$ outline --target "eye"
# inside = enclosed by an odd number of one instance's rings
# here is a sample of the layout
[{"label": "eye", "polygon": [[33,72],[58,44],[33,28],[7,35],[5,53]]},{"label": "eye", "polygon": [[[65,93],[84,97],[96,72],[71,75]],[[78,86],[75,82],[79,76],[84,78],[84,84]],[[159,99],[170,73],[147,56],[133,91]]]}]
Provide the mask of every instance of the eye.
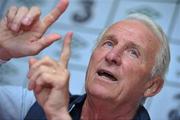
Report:
[{"label": "eye", "polygon": [[128,51],[130,55],[130,56],[138,58],[139,57],[139,53],[137,49],[135,48],[130,48]]},{"label": "eye", "polygon": [[110,48],[114,47],[113,46],[113,42],[111,41],[105,41],[103,44],[103,46]]}]

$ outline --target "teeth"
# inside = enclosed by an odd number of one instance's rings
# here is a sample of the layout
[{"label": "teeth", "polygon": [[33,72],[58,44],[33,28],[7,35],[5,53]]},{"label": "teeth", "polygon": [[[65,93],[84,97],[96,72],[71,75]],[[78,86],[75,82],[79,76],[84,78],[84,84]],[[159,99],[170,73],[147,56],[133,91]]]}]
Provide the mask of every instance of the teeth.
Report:
[{"label": "teeth", "polygon": [[113,81],[117,81],[117,79],[110,73],[102,70],[101,69],[98,73],[99,76],[103,76],[108,78]]}]

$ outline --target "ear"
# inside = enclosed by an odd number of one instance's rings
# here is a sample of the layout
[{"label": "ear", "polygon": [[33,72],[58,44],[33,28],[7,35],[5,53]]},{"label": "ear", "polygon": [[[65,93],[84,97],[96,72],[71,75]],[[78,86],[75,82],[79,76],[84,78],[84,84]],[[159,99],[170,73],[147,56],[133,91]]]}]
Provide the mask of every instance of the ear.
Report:
[{"label": "ear", "polygon": [[155,95],[160,92],[161,88],[163,87],[164,81],[160,76],[158,76],[150,80],[146,83],[146,89],[144,93],[144,97],[150,97]]}]

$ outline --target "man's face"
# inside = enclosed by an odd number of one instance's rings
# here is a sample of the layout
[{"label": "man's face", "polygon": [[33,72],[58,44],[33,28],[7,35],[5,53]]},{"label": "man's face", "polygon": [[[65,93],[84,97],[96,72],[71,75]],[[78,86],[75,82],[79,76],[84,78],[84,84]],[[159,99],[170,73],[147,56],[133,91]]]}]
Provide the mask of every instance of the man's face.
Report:
[{"label": "man's face", "polygon": [[119,101],[120,103],[134,100],[135,102],[139,101],[143,97],[144,93],[147,88],[146,87],[147,82],[151,79],[151,73],[153,66],[155,63],[155,57],[159,49],[159,45],[160,43],[158,39],[154,35],[149,28],[142,23],[134,20],[126,20],[117,23],[111,26],[104,34],[102,38],[92,54],[89,65],[86,78],[86,88],[87,94],[100,98],[113,101]]}]

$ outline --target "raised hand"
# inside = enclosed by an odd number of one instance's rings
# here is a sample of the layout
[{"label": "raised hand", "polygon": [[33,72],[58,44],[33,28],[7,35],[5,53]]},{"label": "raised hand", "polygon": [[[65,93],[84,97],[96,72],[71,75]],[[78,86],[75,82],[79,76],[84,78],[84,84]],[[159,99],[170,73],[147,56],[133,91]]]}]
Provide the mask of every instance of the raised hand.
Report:
[{"label": "raised hand", "polygon": [[68,5],[68,0],[61,0],[58,4],[45,18],[41,20],[40,17],[40,11],[38,7],[32,7],[29,9],[25,7],[22,7],[18,8],[14,6],[9,9],[5,17],[1,20],[0,25],[0,59],[8,59],[21,57],[26,56],[34,55],[38,53],[43,49],[48,46],[55,41],[59,39],[60,39],[60,35],[54,33],[46,36],[43,36],[43,35],[50,25],[54,23],[58,18],[66,9]]},{"label": "raised hand", "polygon": [[72,36],[72,33],[68,33],[65,37],[62,52],[59,61],[56,61],[48,57],[46,57],[40,60],[37,60],[33,58],[30,59],[29,63],[30,69],[28,74],[29,82],[29,89],[34,91],[34,93],[38,102],[43,108],[45,112],[48,119],[66,120],[71,119],[68,112],[69,94],[69,79],[70,75],[68,70],[67,68],[68,62],[70,55],[70,48]]}]

